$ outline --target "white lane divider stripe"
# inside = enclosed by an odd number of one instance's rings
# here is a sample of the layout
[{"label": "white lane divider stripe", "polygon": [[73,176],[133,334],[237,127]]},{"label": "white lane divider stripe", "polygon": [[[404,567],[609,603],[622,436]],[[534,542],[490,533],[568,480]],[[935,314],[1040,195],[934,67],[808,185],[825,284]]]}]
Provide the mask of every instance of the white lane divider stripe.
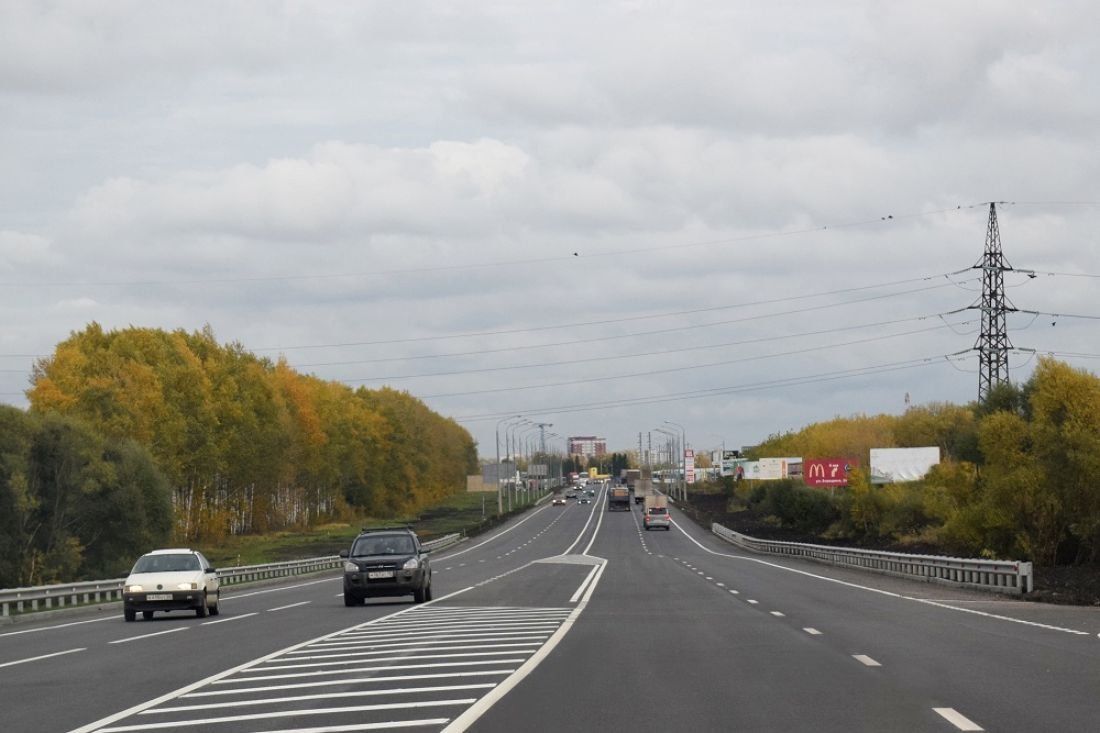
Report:
[{"label": "white lane divider stripe", "polygon": [[349,677],[313,682],[296,683],[245,688],[222,689],[202,692],[195,692],[182,695],[181,699],[249,694],[297,689],[306,689],[338,686],[343,687],[356,684],[372,684],[386,682],[404,682],[421,680],[495,676],[506,676],[515,672],[515,667],[493,670],[409,675],[372,676],[368,677]]},{"label": "white lane divider stripe", "polygon": [[866,655],[858,654],[853,654],[852,657],[866,666],[871,667],[878,667],[882,666],[881,664],[872,658]]},{"label": "white lane divider stripe", "polygon": [[803,627],[803,631],[811,635],[822,635],[822,632],[812,627]]},{"label": "white lane divider stripe", "polygon": [[0,663],[0,668],[13,666],[30,662],[61,656],[78,652],[85,651],[87,648],[77,648],[64,651],[41,655],[29,658],[2,663]]},{"label": "white lane divider stripe", "polygon": [[158,636],[183,631],[184,631],[189,627],[177,627],[168,630],[121,639],[108,642],[110,644],[119,644]]},{"label": "white lane divider stripe", "polygon": [[200,625],[212,625],[234,621],[243,619],[258,615],[257,611],[233,616],[220,618],[216,620],[204,622]]},{"label": "white lane divider stripe", "polygon": [[320,700],[365,697],[376,697],[386,695],[404,695],[426,693],[465,691],[491,689],[496,683],[480,683],[476,684],[395,688],[368,690],[331,692],[308,695],[301,695],[242,700],[156,708],[143,714],[187,713],[200,710],[213,710]]},{"label": "white lane divider stripe", "polygon": [[275,612],[289,609],[302,606],[307,605],[311,603],[311,601],[304,601],[300,602],[277,607],[276,608],[268,609],[268,612]]},{"label": "white lane divider stripe", "polygon": [[576,590],[569,600],[570,603],[576,603],[580,598],[588,585],[599,569],[600,565],[594,565],[590,571]]},{"label": "white lane divider stripe", "polygon": [[[219,723],[263,720],[311,715],[334,714],[388,710],[401,710],[423,708],[468,705],[474,702],[476,698],[466,699],[438,700],[404,703],[395,703],[329,708],[306,709],[228,716],[187,721],[186,726],[192,728]],[[98,733],[120,733],[153,729],[180,728],[180,721],[172,721],[163,723],[149,723],[101,728]],[[150,714],[155,711],[146,710],[138,715]]]},{"label": "white lane divider stripe", "polygon": [[267,733],[356,733],[360,731],[388,730],[419,727],[442,726],[449,722],[448,718],[431,719],[355,724],[347,725],[314,727],[273,730]]},{"label": "white lane divider stripe", "polygon": [[785,613],[778,611],[772,611],[769,613],[775,617],[780,618],[785,617]]},{"label": "white lane divider stripe", "polygon": [[889,597],[930,605],[945,609],[957,611],[1052,631],[1089,636],[1089,632],[1030,621],[951,605],[947,603],[934,601],[917,597],[906,596],[898,593],[821,575],[748,556],[719,552],[706,547],[693,537],[673,519],[672,524],[690,541],[711,555],[755,563],[812,578]]},{"label": "white lane divider stripe", "polygon": [[952,708],[932,708],[935,712],[953,724],[958,730],[965,731],[983,731],[984,729]]}]

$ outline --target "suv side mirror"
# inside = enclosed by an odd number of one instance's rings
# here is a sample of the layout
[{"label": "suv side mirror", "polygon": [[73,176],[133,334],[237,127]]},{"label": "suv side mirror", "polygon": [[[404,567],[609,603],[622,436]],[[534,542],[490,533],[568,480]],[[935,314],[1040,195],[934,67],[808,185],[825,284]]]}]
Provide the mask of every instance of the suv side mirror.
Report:
[{"label": "suv side mirror", "polygon": [[339,557],[343,559],[347,559],[349,556],[349,552],[347,549],[343,549],[339,551]]},{"label": "suv side mirror", "polygon": [[420,550],[420,554],[423,555],[427,555],[431,553],[431,550],[426,548],[421,547]]},{"label": "suv side mirror", "polygon": [[206,574],[211,574],[216,573],[216,568],[214,567],[208,567],[205,571]]}]

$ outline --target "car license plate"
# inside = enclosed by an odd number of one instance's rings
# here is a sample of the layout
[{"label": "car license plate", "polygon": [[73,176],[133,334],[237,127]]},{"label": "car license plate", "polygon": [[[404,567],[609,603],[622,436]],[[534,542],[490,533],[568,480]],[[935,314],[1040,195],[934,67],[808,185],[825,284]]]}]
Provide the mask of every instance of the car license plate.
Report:
[{"label": "car license plate", "polygon": [[159,593],[155,594],[146,594],[146,601],[163,601],[172,600],[172,595],[169,593]]},{"label": "car license plate", "polygon": [[372,571],[368,573],[368,579],[377,579],[394,578],[394,572],[392,571]]}]

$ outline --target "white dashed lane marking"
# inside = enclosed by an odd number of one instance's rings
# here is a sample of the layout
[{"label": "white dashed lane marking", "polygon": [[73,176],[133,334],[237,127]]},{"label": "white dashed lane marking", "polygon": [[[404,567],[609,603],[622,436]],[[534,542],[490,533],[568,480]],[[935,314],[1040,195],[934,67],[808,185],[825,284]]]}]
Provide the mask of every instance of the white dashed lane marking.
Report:
[{"label": "white dashed lane marking", "polygon": [[983,731],[984,729],[980,726],[967,718],[953,708],[932,708],[935,712],[953,724],[958,730],[965,731]]},{"label": "white dashed lane marking", "polygon": [[881,664],[867,655],[857,654],[852,655],[854,659],[869,667],[880,667]]}]

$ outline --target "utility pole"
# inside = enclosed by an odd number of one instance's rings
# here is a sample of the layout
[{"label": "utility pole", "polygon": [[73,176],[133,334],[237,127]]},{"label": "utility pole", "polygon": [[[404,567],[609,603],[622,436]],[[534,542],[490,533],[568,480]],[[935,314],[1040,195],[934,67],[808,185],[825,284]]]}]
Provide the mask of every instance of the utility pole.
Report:
[{"label": "utility pole", "polygon": [[974,305],[981,310],[981,328],[979,337],[974,347],[979,352],[979,380],[978,401],[984,403],[992,387],[1009,382],[1008,351],[1013,348],[1007,334],[1006,317],[1007,312],[1017,310],[1007,297],[1004,288],[1004,272],[1013,270],[1002,252],[995,202],[989,204],[989,214],[984,255],[972,268],[982,270],[982,292],[979,304]]}]

